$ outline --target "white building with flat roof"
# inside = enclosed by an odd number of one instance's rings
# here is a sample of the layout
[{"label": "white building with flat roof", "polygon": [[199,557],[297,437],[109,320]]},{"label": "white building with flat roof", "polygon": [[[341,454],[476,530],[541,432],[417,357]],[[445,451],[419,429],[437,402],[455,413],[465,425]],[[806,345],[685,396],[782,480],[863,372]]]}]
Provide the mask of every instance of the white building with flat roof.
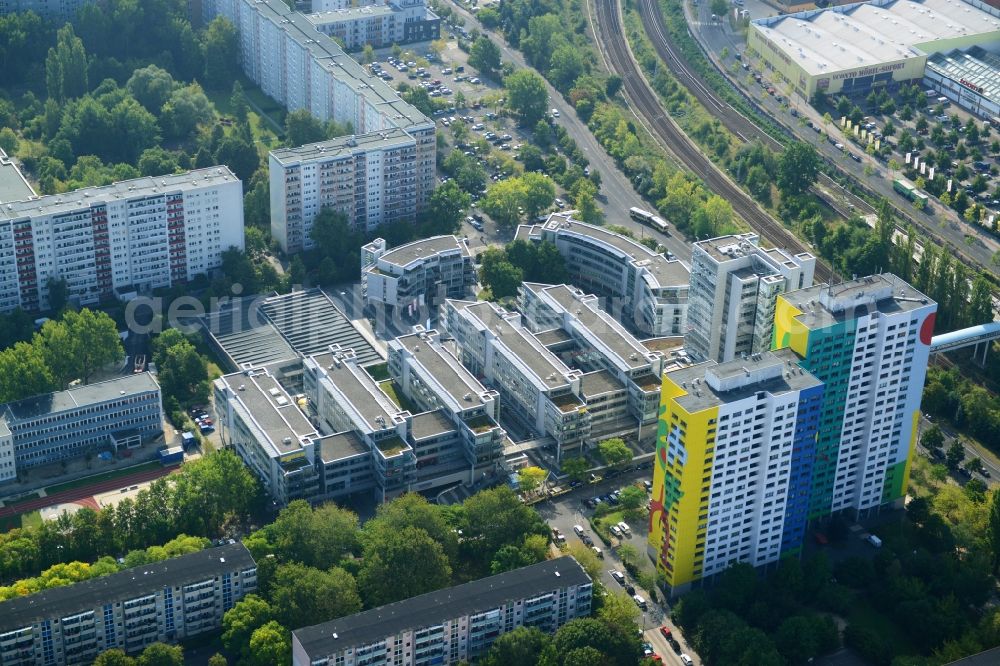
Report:
[{"label": "white building with flat roof", "polygon": [[231,248],[244,249],[242,183],[225,165],[183,173],[135,179],[0,205],[0,312],[20,307],[30,311],[49,309],[48,280],[65,279],[71,298],[86,306],[114,297],[116,290],[127,288],[149,290],[185,282],[221,266],[222,253]]},{"label": "white building with flat roof", "polygon": [[634,240],[600,227],[583,223],[572,218],[570,213],[553,213],[544,224],[519,226],[515,239],[539,242],[548,241],[553,243],[565,259],[571,283],[591,292],[614,299],[613,310],[632,320],[638,330],[653,337],[683,335],[687,312],[689,269],[682,261],[669,259]]},{"label": "white building with flat roof", "polygon": [[688,323],[685,335],[685,350],[695,359],[723,362],[769,350],[771,346],[775,307],[778,294],[812,286],[815,268],[815,257],[805,252],[793,254],[778,248],[760,248],[758,234],[746,233],[719,237],[694,243],[693,247],[688,309]]},{"label": "white building with flat roof", "polygon": [[1000,10],[978,0],[874,0],[764,18],[751,21],[746,50],[807,99],[819,92],[844,94],[853,96],[866,95],[873,88],[894,86],[902,82],[918,83],[923,78],[928,54],[1000,41]]},{"label": "white building with flat roof", "polygon": [[469,291],[476,283],[475,265],[466,241],[453,235],[443,235],[419,240],[389,249],[384,239],[378,238],[361,247],[362,289],[366,305],[381,304],[398,308],[427,306],[434,309],[445,298],[461,299],[469,295]]},{"label": "white building with flat roof", "polygon": [[350,2],[337,2],[335,7],[328,9],[318,9],[314,3],[313,12],[305,16],[323,34],[337,39],[349,50],[362,49],[367,43],[376,49],[393,45],[434,40],[440,36],[440,18],[427,7],[424,0],[390,0],[386,2],[362,2],[352,6]]}]

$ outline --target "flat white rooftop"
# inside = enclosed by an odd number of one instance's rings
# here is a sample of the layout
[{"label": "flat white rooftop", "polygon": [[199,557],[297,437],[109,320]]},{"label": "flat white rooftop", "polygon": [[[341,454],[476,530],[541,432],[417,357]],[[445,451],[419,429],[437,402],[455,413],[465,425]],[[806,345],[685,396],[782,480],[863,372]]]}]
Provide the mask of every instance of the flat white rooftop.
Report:
[{"label": "flat white rooftop", "polygon": [[815,10],[762,19],[752,22],[757,29],[809,73],[818,75],[909,59],[923,57],[927,51],[919,48],[923,44],[931,52],[933,42],[996,32],[1000,32],[1000,11],[984,5],[980,8],[962,0],[874,0],[873,2],[844,5],[824,10]]}]

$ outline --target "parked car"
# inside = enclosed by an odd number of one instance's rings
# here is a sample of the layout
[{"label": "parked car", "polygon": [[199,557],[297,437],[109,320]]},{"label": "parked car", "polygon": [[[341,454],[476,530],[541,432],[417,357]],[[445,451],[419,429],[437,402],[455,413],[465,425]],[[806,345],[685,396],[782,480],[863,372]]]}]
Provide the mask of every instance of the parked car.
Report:
[{"label": "parked car", "polygon": [[659,628],[659,630],[662,636],[669,641],[670,638],[672,638],[672,632],[670,628],[664,625]]},{"label": "parked car", "polygon": [[616,525],[610,525],[610,531],[612,535],[618,538],[622,538],[623,536],[621,529]]},{"label": "parked car", "polygon": [[554,118],[558,118],[560,117],[560,113],[558,109],[554,108],[551,111],[551,113]]},{"label": "parked car", "polygon": [[616,570],[610,570],[609,573],[614,580],[618,583],[623,586],[625,585],[625,578],[624,574],[620,571]]},{"label": "parked car", "polygon": [[631,531],[629,525],[624,521],[622,521],[617,524],[617,526],[622,533],[627,536],[631,536]]},{"label": "parked car", "polygon": [[676,654],[680,655],[682,651],[680,644],[675,637],[668,638],[668,642]]},{"label": "parked car", "polygon": [[686,666],[693,666],[693,661],[690,656],[683,652],[680,656],[682,663]]},{"label": "parked car", "polygon": [[577,525],[572,526],[574,531],[578,537],[582,537],[583,536],[585,532],[584,528],[580,525],[577,524]]},{"label": "parked car", "polygon": [[638,607],[643,610],[646,610],[648,606],[646,601],[641,595],[637,594],[633,594],[632,598]]},{"label": "parked car", "polygon": [[594,553],[599,559],[604,559],[604,557],[602,549],[596,546],[591,546],[591,549]]}]

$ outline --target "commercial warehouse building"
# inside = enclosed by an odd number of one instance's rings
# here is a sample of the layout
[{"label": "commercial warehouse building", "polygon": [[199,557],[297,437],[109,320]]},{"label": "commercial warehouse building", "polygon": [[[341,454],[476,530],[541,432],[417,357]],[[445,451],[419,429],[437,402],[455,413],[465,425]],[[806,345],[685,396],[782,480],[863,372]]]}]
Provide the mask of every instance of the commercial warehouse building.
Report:
[{"label": "commercial warehouse building", "polygon": [[1000,55],[986,51],[977,45],[965,52],[956,50],[949,53],[938,53],[929,57],[924,80],[925,85],[936,90],[959,106],[985,119],[1000,123]]},{"label": "commercial warehouse building", "polygon": [[417,666],[466,662],[484,656],[498,636],[525,625],[550,634],[567,622],[591,614],[592,581],[577,561],[569,555],[464,584],[432,592],[317,625],[295,630],[292,634],[292,664],[296,666]]},{"label": "commercial warehouse building", "polygon": [[548,241],[553,243],[565,259],[571,283],[592,293],[614,299],[613,310],[632,323],[639,331],[654,337],[683,335],[687,312],[689,269],[683,262],[670,259],[632,239],[596,226],[577,221],[568,213],[553,213],[543,225],[519,226],[515,239],[536,242]]},{"label": "commercial warehouse building", "polygon": [[137,448],[161,435],[163,419],[160,388],[150,373],[140,373],[0,405],[0,482],[14,480],[19,470],[105,451]]},{"label": "commercial warehouse building", "polygon": [[114,297],[119,290],[148,290],[184,282],[221,266],[221,254],[231,248],[244,249],[242,184],[226,166],[218,166],[177,174],[142,178],[0,205],[0,312],[20,307],[28,311],[48,310],[48,280],[64,279],[71,298],[86,306]]},{"label": "commercial warehouse building", "polygon": [[865,2],[760,19],[751,22],[746,50],[761,59],[765,68],[774,72],[804,98],[811,99],[815,93],[865,95],[873,88],[894,86],[904,82],[917,84],[923,79],[929,55],[1000,41],[1000,10],[976,0],[874,0]]},{"label": "commercial warehouse building", "polygon": [[184,639],[221,628],[223,614],[257,587],[256,564],[243,544],[235,543],[132,568],[109,575],[46,590],[0,603],[0,664],[7,666],[66,666],[91,663],[100,652],[115,648],[134,654],[154,642],[176,643]]},{"label": "commercial warehouse building", "polygon": [[[280,245],[289,253],[305,248],[310,241],[306,227],[325,204],[345,211],[356,226],[365,231],[398,215],[411,218],[425,208],[433,189],[436,146],[435,124],[414,107],[402,100],[398,93],[351,58],[331,38],[319,32],[304,15],[291,9],[281,0],[204,0],[202,5],[205,21],[221,15],[233,23],[239,35],[241,66],[248,77],[266,94],[292,111],[304,109],[320,120],[350,125],[355,135],[312,146],[278,152],[270,160],[272,226]],[[337,181],[333,189],[317,186],[325,180]]]}]

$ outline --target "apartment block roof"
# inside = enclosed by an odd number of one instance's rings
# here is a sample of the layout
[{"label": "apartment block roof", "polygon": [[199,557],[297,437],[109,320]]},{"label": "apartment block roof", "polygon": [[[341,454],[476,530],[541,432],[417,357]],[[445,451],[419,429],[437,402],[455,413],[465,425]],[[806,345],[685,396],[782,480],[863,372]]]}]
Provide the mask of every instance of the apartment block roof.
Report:
[{"label": "apartment block roof", "polygon": [[317,431],[302,412],[291,396],[287,393],[274,376],[264,370],[251,370],[226,375],[216,380],[231,389],[235,398],[243,407],[244,412],[241,416],[244,420],[249,419],[258,425],[267,436],[276,457],[300,450],[304,439],[314,440],[319,436]]},{"label": "apartment block roof", "polygon": [[144,372],[115,378],[94,384],[78,386],[67,390],[36,396],[5,404],[0,406],[0,421],[12,422],[33,419],[86,406],[99,404],[130,395],[159,390],[159,386],[150,373]]},{"label": "apartment block roof", "polygon": [[369,453],[369,448],[358,436],[356,432],[352,430],[323,437],[317,440],[320,456],[323,463],[331,463],[339,460]]},{"label": "apartment block roof", "polygon": [[934,304],[934,301],[897,276],[887,273],[858,278],[835,285],[822,284],[786,293],[782,297],[803,312],[795,319],[811,330],[827,327],[836,323],[847,321],[876,311],[887,315],[907,312]]},{"label": "apartment block roof", "polygon": [[[398,346],[407,349],[416,361],[443,390],[447,392],[456,405],[461,408],[471,407],[481,403],[480,397],[487,390],[461,363],[453,354],[431,339],[436,335],[436,331],[429,331],[423,334],[413,334],[399,337],[389,342],[389,347]],[[471,401],[465,397],[471,395]]]},{"label": "apartment block roof", "polygon": [[353,7],[306,14],[306,18],[314,25],[321,25],[349,21],[357,19],[390,16],[400,11],[399,9],[390,5],[367,5],[358,7]]},{"label": "apartment block roof", "polygon": [[456,431],[455,424],[446,416],[443,410],[436,410],[419,414],[412,417],[410,425],[410,433],[415,440],[421,440]]},{"label": "apartment block roof", "polygon": [[[746,399],[762,391],[775,395],[804,390],[824,383],[800,366],[798,356],[788,348],[718,364],[713,360],[670,371],[666,374],[667,378],[683,388],[687,393],[675,399],[688,413],[692,413]],[[724,387],[732,385],[732,389],[716,390],[711,384],[717,378],[722,378]],[[747,381],[724,381],[744,377]]]},{"label": "apartment block roof", "polygon": [[980,3],[976,5],[960,0],[875,0],[864,2],[761,19],[753,22],[754,27],[810,74],[829,74],[839,71],[921,57],[927,52],[934,50],[934,42],[1000,32],[1000,11]]},{"label": "apartment block roof", "polygon": [[576,560],[569,555],[464,584],[428,593],[321,624],[296,630],[292,633],[310,658],[314,659],[378,641],[408,631],[438,625],[448,620],[495,608],[515,601],[549,593],[562,588],[590,584],[591,580]]},{"label": "apartment block roof", "polygon": [[245,570],[257,566],[242,542],[213,548],[127,569],[116,573],[60,587],[51,588],[34,594],[0,602],[0,633],[25,627],[47,618],[61,618],[78,612],[90,610],[101,605],[134,599],[159,592],[166,588],[194,583],[228,572]]},{"label": "apartment block roof", "polygon": [[14,162],[4,151],[0,148],[0,203],[23,200],[28,199],[37,195]]},{"label": "apartment block roof", "polygon": [[308,162],[339,159],[367,153],[376,150],[388,150],[413,146],[413,138],[400,128],[390,128],[384,130],[364,134],[343,136],[321,142],[307,144],[296,147],[275,149],[269,153],[281,166],[292,166]]},{"label": "apartment block roof", "polygon": [[120,181],[109,185],[83,188],[65,193],[42,196],[31,200],[10,202],[0,205],[0,222],[42,214],[55,214],[77,210],[118,200],[138,199],[170,193],[240,182],[227,166],[221,165],[182,173]]}]

